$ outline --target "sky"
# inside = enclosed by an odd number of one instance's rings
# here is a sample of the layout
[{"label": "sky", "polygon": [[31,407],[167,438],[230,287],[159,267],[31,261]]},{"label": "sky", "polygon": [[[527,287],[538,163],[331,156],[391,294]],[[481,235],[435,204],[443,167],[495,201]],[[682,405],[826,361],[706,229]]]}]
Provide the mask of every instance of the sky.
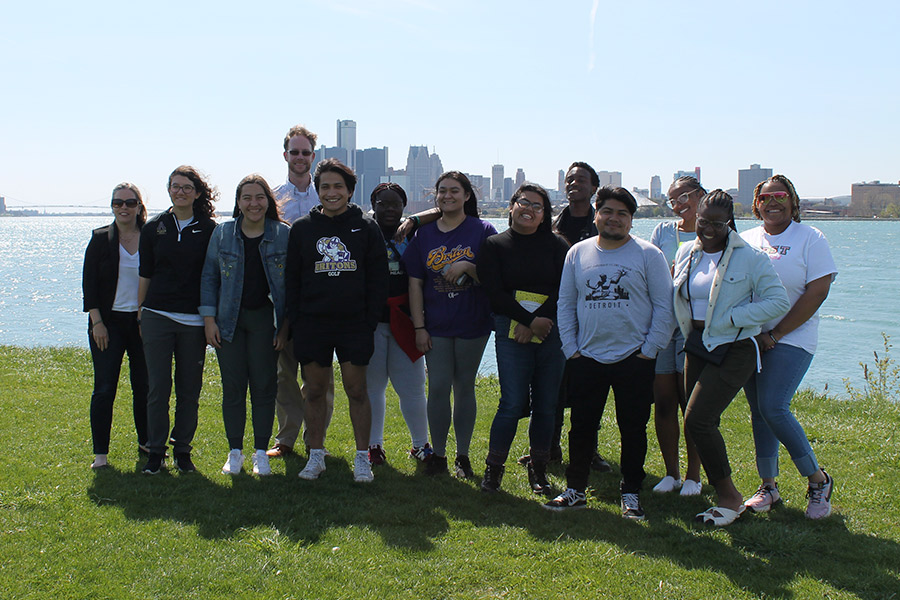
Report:
[{"label": "sky", "polygon": [[0,2],[0,192],[11,208],[68,205],[108,207],[111,189],[122,180],[138,184],[151,210],[167,207],[167,175],[180,163],[198,166],[219,189],[227,213],[239,179],[258,171],[275,186],[286,178],[281,142],[289,126],[301,123],[319,134],[319,145],[335,146],[337,119],[357,121],[357,148],[389,146],[389,165],[404,168],[409,145],[425,145],[440,155],[444,168],[488,176],[498,161],[512,178],[520,167],[528,179],[555,189],[559,170],[580,159],[600,170],[621,171],[624,187],[648,188],[653,174],[662,177],[664,191],[675,171],[701,167],[705,187],[737,188],[737,170],[758,163],[790,177],[802,197],[847,196],[854,181],[900,181],[900,3],[817,1],[700,2],[519,1],[345,0],[239,3],[200,0],[187,2]]}]

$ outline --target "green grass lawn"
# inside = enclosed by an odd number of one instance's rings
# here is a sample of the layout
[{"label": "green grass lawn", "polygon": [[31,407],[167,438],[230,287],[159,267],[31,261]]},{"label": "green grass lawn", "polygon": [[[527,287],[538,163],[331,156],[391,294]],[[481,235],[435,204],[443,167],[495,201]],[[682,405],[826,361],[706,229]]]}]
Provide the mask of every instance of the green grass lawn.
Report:
[{"label": "green grass lawn", "polygon": [[[125,377],[116,403],[109,470],[92,473],[88,408],[92,382],[89,355],[80,349],[0,349],[0,598],[536,598],[899,598],[900,586],[900,405],[883,401],[850,401],[802,392],[793,405],[822,463],[836,479],[835,515],[818,523],[804,519],[805,485],[784,453],[779,483],[785,504],[766,515],[747,514],[729,528],[715,530],[692,522],[693,515],[712,504],[711,487],[695,499],[649,492],[664,473],[651,423],[643,504],[649,519],[641,523],[622,520],[618,505],[618,439],[612,402],[603,423],[600,450],[614,466],[613,474],[592,474],[588,510],[556,515],[540,508],[541,500],[530,493],[524,468],[509,463],[501,495],[483,495],[477,481],[425,477],[417,463],[404,454],[410,442],[395,396],[389,397],[386,431],[387,466],[376,467],[374,484],[355,484],[352,479],[352,440],[345,398],[340,391],[328,441],[327,471],[314,483],[297,479],[306,457],[272,460],[274,476],[262,479],[246,474],[233,478],[219,473],[228,451],[221,418],[218,366],[209,353],[194,458],[201,473],[181,475],[173,471],[153,477],[141,475]],[[724,415],[723,425],[738,488],[748,497],[757,486],[747,404],[741,395]],[[480,476],[498,393],[496,379],[479,380],[479,415],[471,457]],[[513,457],[527,449],[525,420],[513,446]],[[563,467],[551,467],[551,482],[564,488]],[[248,422],[246,452],[252,447]]]}]

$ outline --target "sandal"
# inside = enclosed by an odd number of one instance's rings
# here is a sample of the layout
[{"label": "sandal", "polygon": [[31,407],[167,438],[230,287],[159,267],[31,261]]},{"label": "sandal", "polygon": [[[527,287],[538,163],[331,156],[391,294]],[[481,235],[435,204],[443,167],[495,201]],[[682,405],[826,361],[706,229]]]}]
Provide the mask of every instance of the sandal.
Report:
[{"label": "sandal", "polygon": [[705,511],[700,513],[695,516],[695,521],[705,524],[719,527],[723,527],[729,525],[739,518],[746,508],[742,505],[736,510],[715,506],[710,508]]}]

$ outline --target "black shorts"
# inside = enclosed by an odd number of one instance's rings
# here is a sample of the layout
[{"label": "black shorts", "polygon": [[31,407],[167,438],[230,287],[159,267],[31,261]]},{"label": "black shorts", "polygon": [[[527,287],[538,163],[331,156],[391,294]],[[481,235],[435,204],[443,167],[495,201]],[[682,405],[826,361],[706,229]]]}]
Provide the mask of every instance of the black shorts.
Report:
[{"label": "black shorts", "polygon": [[324,330],[311,328],[293,328],[293,338],[295,356],[301,366],[314,362],[324,367],[332,365],[335,352],[339,363],[349,362],[356,366],[367,366],[374,352],[374,332],[365,325],[347,331]]}]

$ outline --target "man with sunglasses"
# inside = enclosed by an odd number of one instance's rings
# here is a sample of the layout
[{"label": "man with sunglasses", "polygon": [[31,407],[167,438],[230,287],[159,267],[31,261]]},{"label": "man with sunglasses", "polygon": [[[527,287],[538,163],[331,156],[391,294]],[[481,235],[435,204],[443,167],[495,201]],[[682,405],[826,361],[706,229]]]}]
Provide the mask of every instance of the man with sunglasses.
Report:
[{"label": "man with sunglasses", "polygon": [[[284,139],[284,149],[283,156],[288,166],[288,173],[286,182],[272,191],[278,201],[284,222],[291,224],[320,204],[310,173],[315,157],[315,146],[318,136],[301,125],[296,125],[289,130]],[[282,457],[292,452],[303,422],[305,404],[304,391],[298,382],[298,363],[293,352],[294,343],[290,343],[279,353],[278,366],[278,384],[276,410],[279,427],[275,437],[275,445],[266,453],[271,457]],[[333,373],[326,395],[326,432],[332,416],[334,400]]]}]

